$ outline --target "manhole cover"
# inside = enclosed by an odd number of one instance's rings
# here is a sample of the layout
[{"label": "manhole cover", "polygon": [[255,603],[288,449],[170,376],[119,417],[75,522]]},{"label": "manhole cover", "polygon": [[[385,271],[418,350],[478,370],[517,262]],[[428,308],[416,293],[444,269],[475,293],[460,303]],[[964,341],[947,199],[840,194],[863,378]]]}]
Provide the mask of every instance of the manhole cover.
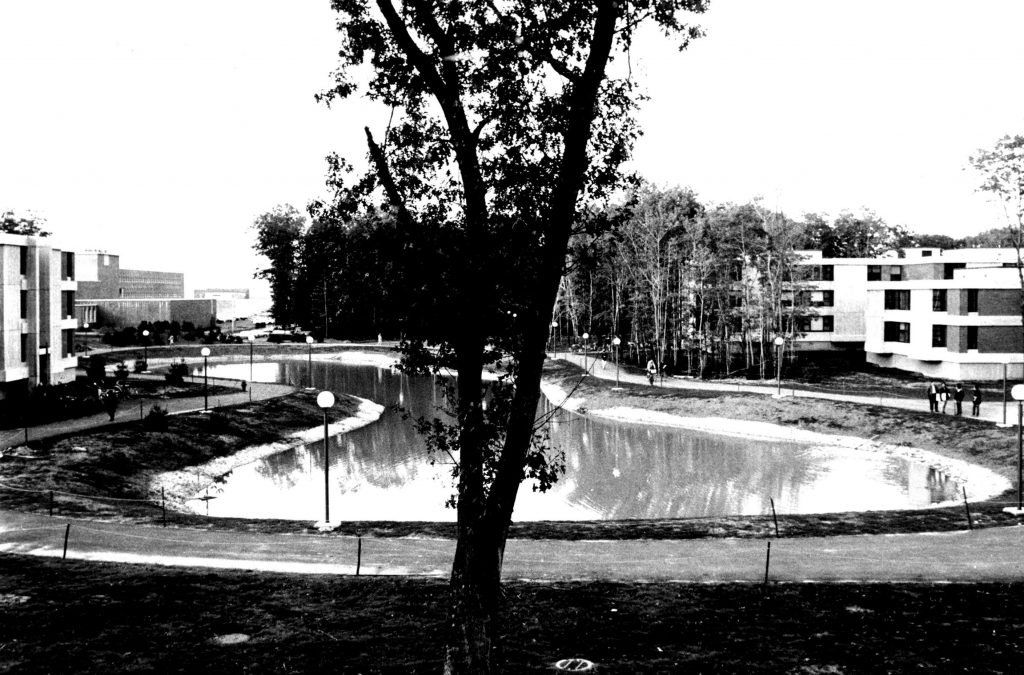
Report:
[{"label": "manhole cover", "polygon": [[575,672],[581,672],[594,670],[595,664],[588,660],[580,658],[561,659],[555,663],[555,668],[560,671]]},{"label": "manhole cover", "polygon": [[242,633],[233,633],[216,636],[211,639],[214,644],[223,645],[233,645],[243,643],[250,640],[250,636]]}]

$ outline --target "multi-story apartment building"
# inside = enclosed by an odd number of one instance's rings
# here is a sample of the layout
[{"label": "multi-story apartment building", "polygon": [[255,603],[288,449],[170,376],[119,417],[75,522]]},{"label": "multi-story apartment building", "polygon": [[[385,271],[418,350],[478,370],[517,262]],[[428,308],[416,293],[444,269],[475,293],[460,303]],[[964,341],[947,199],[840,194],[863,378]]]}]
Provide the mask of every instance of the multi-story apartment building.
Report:
[{"label": "multi-story apartment building", "polygon": [[799,288],[799,303],[807,308],[809,314],[797,320],[794,330],[797,350],[861,350],[864,346],[866,332],[865,325],[865,308],[867,284],[865,273],[870,260],[857,258],[823,258],[820,251],[800,251],[801,260],[799,264],[804,272],[796,284]]},{"label": "multi-story apartment building", "polygon": [[0,233],[0,328],[2,332],[0,343],[0,399],[20,394],[39,384],[50,384],[74,380],[77,361],[74,355],[76,283],[75,276],[75,254],[52,246],[48,238]]},{"label": "multi-story apartment building", "polygon": [[1016,267],[1016,252],[1012,249],[910,249],[905,258],[875,261],[867,269],[866,335],[865,348],[867,361],[881,366],[898,368],[948,380],[991,380],[1003,378],[1005,366],[1011,378],[1024,379],[1024,358],[1020,308],[1021,286]]}]

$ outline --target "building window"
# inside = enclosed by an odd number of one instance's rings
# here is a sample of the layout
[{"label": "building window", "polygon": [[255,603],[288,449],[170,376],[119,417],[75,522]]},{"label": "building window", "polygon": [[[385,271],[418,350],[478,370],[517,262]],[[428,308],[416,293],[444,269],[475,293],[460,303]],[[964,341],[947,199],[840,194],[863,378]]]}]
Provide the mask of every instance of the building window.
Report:
[{"label": "building window", "polygon": [[947,312],[947,291],[944,289],[934,289],[932,295],[933,311],[940,312]]},{"label": "building window", "polygon": [[62,252],[61,256],[62,274],[62,279],[67,280],[74,280],[74,252]]},{"label": "building window", "polygon": [[978,326],[967,326],[967,350],[978,350]]},{"label": "building window", "polygon": [[23,320],[28,318],[28,290],[20,290],[20,316]]},{"label": "building window", "polygon": [[939,348],[945,348],[947,345],[947,326],[943,325],[933,325],[932,330],[932,347]]},{"label": "building window", "polygon": [[27,362],[28,342],[28,334],[20,334],[20,362]]},{"label": "building window", "polygon": [[27,275],[28,261],[28,249],[24,246],[19,246],[19,258],[20,274],[23,276]]},{"label": "building window", "polygon": [[910,290],[886,290],[884,297],[884,308],[887,310],[910,310]]},{"label": "building window", "polygon": [[62,303],[62,315],[65,319],[74,317],[75,297],[75,291],[61,291]]},{"label": "building window", "polygon": [[887,342],[893,342],[910,343],[910,324],[905,322],[884,322],[884,334],[883,339]]},{"label": "building window", "polygon": [[834,291],[830,290],[824,290],[822,291],[804,291],[800,292],[801,305],[817,307],[834,307]]},{"label": "building window", "polygon": [[933,252],[929,250],[925,250],[923,251],[922,252],[922,257],[931,257],[933,253]]},{"label": "building window", "polygon": [[902,266],[890,266],[889,271],[889,281],[902,281]]},{"label": "building window", "polygon": [[953,279],[955,270],[959,269],[963,269],[966,267],[966,263],[944,263],[944,279]]},{"label": "building window", "polygon": [[968,289],[967,294],[967,311],[970,313],[977,313],[979,305],[979,289]]},{"label": "building window", "polygon": [[71,329],[66,329],[62,331],[63,337],[63,357],[69,357],[74,355],[74,343],[75,331]]},{"label": "building window", "polygon": [[810,270],[811,274],[811,281],[834,281],[834,265],[822,265],[820,266],[812,266]]},{"label": "building window", "polygon": [[834,316],[823,316],[821,317],[798,317],[796,320],[797,330],[801,333],[826,332],[834,332]]},{"label": "building window", "polygon": [[869,265],[867,268],[867,281],[881,281],[881,265]]}]

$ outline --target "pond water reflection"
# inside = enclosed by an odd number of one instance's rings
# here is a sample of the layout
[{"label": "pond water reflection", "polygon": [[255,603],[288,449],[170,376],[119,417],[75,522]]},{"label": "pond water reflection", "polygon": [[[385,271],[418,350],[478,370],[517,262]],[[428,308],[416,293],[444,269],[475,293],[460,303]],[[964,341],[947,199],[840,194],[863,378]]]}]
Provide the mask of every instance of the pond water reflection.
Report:
[{"label": "pond water reflection", "polygon": [[[525,482],[516,501],[515,520],[589,520],[769,514],[771,497],[779,514],[919,507],[956,498],[957,486],[940,472],[918,463],[880,453],[733,438],[676,429],[608,421],[558,411],[550,423],[551,445],[565,453],[567,472],[547,494],[537,493]],[[389,406],[402,405],[414,416],[431,415],[441,402],[440,389],[428,378],[411,378],[386,368],[313,362],[313,386],[367,398],[389,407],[377,423],[330,439],[330,495],[332,517],[356,520],[454,520],[454,511],[443,506],[451,490],[450,467],[440,461],[432,467],[423,444],[410,423]],[[323,440],[237,468],[210,496],[209,515],[274,518],[317,519],[323,515]],[[307,363],[256,364],[255,380],[307,384]],[[211,375],[248,378],[249,363],[211,366]]]}]

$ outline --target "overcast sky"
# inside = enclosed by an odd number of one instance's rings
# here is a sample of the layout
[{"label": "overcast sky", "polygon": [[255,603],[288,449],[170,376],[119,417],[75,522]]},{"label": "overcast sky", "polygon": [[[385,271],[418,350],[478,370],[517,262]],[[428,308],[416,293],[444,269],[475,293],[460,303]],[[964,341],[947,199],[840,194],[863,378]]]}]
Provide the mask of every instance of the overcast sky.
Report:
[{"label": "overcast sky", "polygon": [[[216,286],[264,288],[250,278],[259,263],[251,251],[253,219],[279,203],[300,207],[323,193],[324,156],[334,149],[359,164],[364,156],[363,125],[382,130],[387,122],[369,105],[354,103],[329,109],[312,98],[328,85],[336,64],[337,36],[328,2],[98,0],[90,3],[3,0],[0,9],[0,208],[30,209],[46,217],[56,244],[77,250],[98,249],[120,254],[123,267],[185,272],[187,289]],[[650,96],[641,117],[646,134],[636,149],[636,168],[657,184],[690,186],[707,202],[746,201],[758,195],[795,217],[809,211],[875,210],[882,218],[917,231],[960,236],[1003,225],[1000,213],[974,190],[978,178],[966,167],[969,154],[1008,133],[1024,133],[1024,92],[1018,71],[1024,60],[1024,3],[1014,0],[956,3],[944,0],[832,1],[714,0],[702,21],[709,33],[683,53],[656,36],[641,41],[630,57]]]}]

